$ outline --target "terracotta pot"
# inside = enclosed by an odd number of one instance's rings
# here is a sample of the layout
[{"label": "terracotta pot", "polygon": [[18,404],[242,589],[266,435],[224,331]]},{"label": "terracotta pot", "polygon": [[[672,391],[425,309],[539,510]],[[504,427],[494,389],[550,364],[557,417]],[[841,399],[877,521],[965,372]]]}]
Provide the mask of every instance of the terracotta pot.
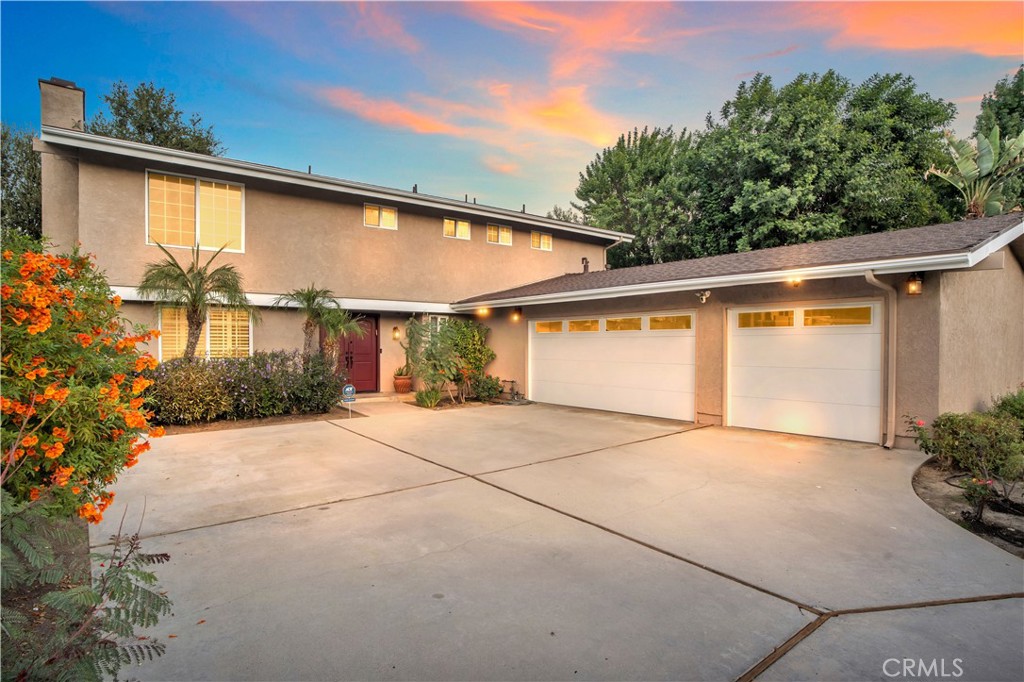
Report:
[{"label": "terracotta pot", "polygon": [[408,376],[394,376],[394,388],[396,393],[403,394],[411,392],[412,384],[412,377]]}]

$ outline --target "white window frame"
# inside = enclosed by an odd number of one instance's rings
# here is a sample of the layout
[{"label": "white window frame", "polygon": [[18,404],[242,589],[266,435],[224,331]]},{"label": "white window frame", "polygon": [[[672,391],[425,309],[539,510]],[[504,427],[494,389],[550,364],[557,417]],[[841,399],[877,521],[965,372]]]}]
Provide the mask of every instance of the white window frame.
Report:
[{"label": "white window frame", "polygon": [[[470,220],[466,220],[448,217],[444,217],[442,220],[442,235],[444,238],[457,239],[466,241],[471,240],[472,228],[472,223]],[[453,221],[455,229],[453,235],[449,235],[445,234],[445,221]],[[459,228],[460,224],[464,224],[467,228],[466,236],[459,236]]]},{"label": "white window frame", "polygon": [[199,246],[201,232],[200,207],[200,181],[230,185],[241,189],[241,218],[240,249],[223,249],[224,253],[245,254],[246,222],[246,188],[244,184],[221,179],[163,171],[148,167],[145,172],[145,237],[147,245],[157,245],[150,237],[150,220],[149,179],[151,174],[195,180],[195,243],[191,246],[168,244],[162,244],[165,248],[174,249],[191,249],[198,245],[201,251],[217,251],[218,247]]},{"label": "white window frame", "polygon": [[432,334],[439,330],[440,326],[450,320],[451,316],[447,315],[433,314],[427,314],[427,323],[431,334]]},{"label": "white window frame", "polygon": [[[490,244],[502,246],[512,246],[512,231],[511,227],[494,223],[488,223],[486,227],[487,231],[486,238],[487,243]],[[498,232],[498,241],[490,241],[490,228],[497,228]],[[508,242],[506,243],[501,241],[501,236],[504,230],[508,235]]]},{"label": "white window frame", "polygon": [[[159,362],[163,362],[162,306],[157,305],[157,328],[161,333],[157,340],[157,358]],[[210,324],[209,317],[209,312],[207,312],[203,327],[205,333],[201,333],[206,342],[203,351],[204,359],[210,360],[210,352],[209,329]],[[248,335],[248,342],[247,357],[253,356],[253,345],[254,341],[253,330],[254,327],[252,314],[249,314]],[[174,306],[169,304],[164,307],[173,308],[180,308],[180,306]]]},{"label": "white window frame", "polygon": [[[364,226],[380,229],[389,230],[398,230],[399,222],[399,211],[397,207],[383,205],[370,203],[363,203],[363,221]],[[394,211],[395,215],[395,225],[392,227],[379,224],[371,224],[366,222],[366,207],[373,207],[378,209],[378,216],[385,209]]]},{"label": "white window frame", "polygon": [[[548,252],[553,252],[553,238],[552,234],[533,230],[535,231],[531,231],[531,249]],[[540,246],[533,246],[533,235],[535,234],[540,235]],[[549,243],[548,248],[544,248],[544,237],[548,237]]]}]

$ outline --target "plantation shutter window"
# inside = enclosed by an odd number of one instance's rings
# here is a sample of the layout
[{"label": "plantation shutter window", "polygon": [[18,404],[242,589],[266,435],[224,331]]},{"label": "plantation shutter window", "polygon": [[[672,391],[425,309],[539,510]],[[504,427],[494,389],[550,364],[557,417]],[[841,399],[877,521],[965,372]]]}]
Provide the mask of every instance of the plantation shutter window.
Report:
[{"label": "plantation shutter window", "polygon": [[188,327],[184,309],[171,307],[160,307],[160,350],[161,360],[164,361],[182,357],[187,341]]},{"label": "plantation shutter window", "polygon": [[201,181],[199,186],[200,246],[213,249],[241,250],[242,200],[242,187],[215,182]]},{"label": "plantation shutter window", "polygon": [[195,191],[196,183],[194,179],[154,174],[150,174],[148,180],[149,238],[150,242],[166,245],[192,247],[195,243]]}]

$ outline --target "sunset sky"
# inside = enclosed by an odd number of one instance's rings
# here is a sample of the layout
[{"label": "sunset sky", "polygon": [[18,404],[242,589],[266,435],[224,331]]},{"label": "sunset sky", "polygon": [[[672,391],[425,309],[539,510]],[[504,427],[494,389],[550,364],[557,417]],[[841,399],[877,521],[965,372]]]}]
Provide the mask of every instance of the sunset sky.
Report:
[{"label": "sunset sky", "polygon": [[58,77],[74,81],[87,92],[87,116],[93,116],[113,81],[152,81],[177,94],[180,108],[201,113],[226,145],[229,157],[367,182],[451,197],[471,196],[483,203],[543,214],[555,204],[569,204],[581,171],[596,153],[632,127],[700,128],[708,111],[716,113],[741,81],[763,71],[781,85],[798,74],[833,68],[856,83],[879,71],[913,75],[921,90],[958,104],[957,133],[969,134],[983,93],[1024,61],[1024,3],[810,3],[729,2],[631,3],[449,3],[445,2],[301,3],[2,3],[2,119],[15,126],[38,130],[38,78]]}]

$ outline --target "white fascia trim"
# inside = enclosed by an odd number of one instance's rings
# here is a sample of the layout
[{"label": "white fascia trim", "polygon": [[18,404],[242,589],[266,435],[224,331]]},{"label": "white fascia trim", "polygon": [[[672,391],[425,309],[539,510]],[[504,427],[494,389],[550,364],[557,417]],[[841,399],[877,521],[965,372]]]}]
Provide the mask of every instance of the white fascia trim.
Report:
[{"label": "white fascia trim", "polygon": [[597,300],[642,295],[692,291],[722,287],[783,282],[795,278],[804,280],[846,277],[863,277],[865,272],[871,271],[877,274],[888,274],[962,268],[969,267],[972,253],[955,253],[908,259],[897,259],[786,270],[628,285],[614,287],[480,301],[472,303],[456,303],[451,305],[456,311],[465,312],[484,307],[500,307]]},{"label": "white fascia trim", "polygon": [[140,143],[97,136],[73,130],[50,126],[41,126],[40,140],[45,143],[108,153],[159,163],[184,165],[196,169],[233,174],[254,178],[333,191],[348,191],[370,201],[392,202],[397,201],[430,208],[450,209],[473,214],[492,222],[512,221],[559,231],[597,237],[611,241],[633,241],[634,235],[605,229],[568,223],[540,216],[423,194],[387,188],[237,160],[169,149]]},{"label": "white fascia trim", "polygon": [[986,258],[1005,247],[1015,240],[1024,236],[1024,218],[1021,223],[1001,233],[969,254],[969,267],[973,267]]},{"label": "white fascia trim", "polygon": [[[451,305],[445,303],[393,300],[336,297],[335,301],[344,309],[353,311],[407,313],[458,314]],[[135,302],[158,303],[154,300],[142,297],[135,287],[121,286],[110,286],[111,290],[125,301]],[[263,308],[275,307],[273,302],[280,296],[276,294],[255,293],[248,293],[247,297],[252,305]],[[287,308],[297,308],[296,304],[283,303],[278,307]]]}]

